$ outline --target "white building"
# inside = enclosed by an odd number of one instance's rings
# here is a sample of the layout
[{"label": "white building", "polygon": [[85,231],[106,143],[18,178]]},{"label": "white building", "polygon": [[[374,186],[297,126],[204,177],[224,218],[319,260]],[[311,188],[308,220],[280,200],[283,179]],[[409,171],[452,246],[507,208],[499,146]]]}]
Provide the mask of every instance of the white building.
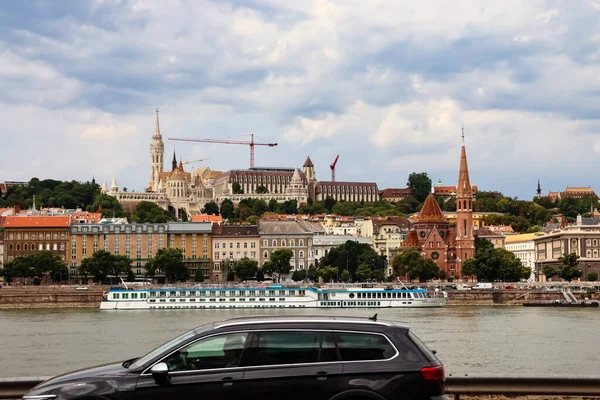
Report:
[{"label": "white building", "polygon": [[531,270],[531,274],[527,281],[532,282],[536,281],[535,267],[536,259],[535,244],[534,239],[545,234],[538,232],[536,233],[532,233],[512,235],[507,235],[504,244],[504,248],[508,251],[512,252],[521,261],[523,265]]}]

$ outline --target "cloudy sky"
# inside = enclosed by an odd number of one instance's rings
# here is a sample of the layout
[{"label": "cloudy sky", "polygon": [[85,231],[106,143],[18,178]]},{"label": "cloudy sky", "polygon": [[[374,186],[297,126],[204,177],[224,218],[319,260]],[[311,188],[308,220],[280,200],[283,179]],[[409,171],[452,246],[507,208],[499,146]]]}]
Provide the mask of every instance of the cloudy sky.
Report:
[{"label": "cloudy sky", "polygon": [[405,186],[409,172],[427,172],[433,180],[455,185],[458,173],[461,127],[464,123],[472,183],[484,190],[498,190],[507,195],[530,199],[540,178],[544,192],[575,186],[591,186],[597,190],[600,141],[600,0],[536,1],[474,1],[327,0],[305,1],[255,0],[226,1],[27,0],[0,3],[0,180],[27,180],[33,176],[44,178],[109,181],[116,175],[118,185],[141,191],[149,179],[149,143],[154,127],[155,108],[159,108],[167,160],[171,160],[173,147],[184,160],[212,157],[206,164],[216,171],[249,167],[248,146],[193,144],[165,140],[170,137],[231,138],[253,133],[278,147],[256,147],[256,166],[301,166],[308,154],[314,162],[318,179],[330,180],[329,165],[339,153],[336,180],[376,181],[380,188]]}]

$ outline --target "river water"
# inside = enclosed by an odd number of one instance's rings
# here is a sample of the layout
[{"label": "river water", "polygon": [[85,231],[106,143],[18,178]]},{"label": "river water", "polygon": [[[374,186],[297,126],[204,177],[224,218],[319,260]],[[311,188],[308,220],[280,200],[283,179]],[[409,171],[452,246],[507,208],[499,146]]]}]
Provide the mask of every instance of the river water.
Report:
[{"label": "river water", "polygon": [[[510,307],[447,307],[440,309],[378,309],[379,318],[405,322],[430,348],[435,350],[449,374],[490,375],[542,375],[569,374],[600,375],[598,336],[600,325],[600,311],[596,309],[569,309]],[[244,315],[278,315],[281,310],[171,310],[103,311],[96,309],[58,309],[54,310],[0,310],[0,377],[27,376],[49,376],[88,366],[140,356],[185,331],[208,322]],[[352,315],[368,317],[374,310],[353,310]],[[348,315],[349,310],[325,310],[330,315]],[[314,310],[294,310],[295,313],[314,314]]]}]

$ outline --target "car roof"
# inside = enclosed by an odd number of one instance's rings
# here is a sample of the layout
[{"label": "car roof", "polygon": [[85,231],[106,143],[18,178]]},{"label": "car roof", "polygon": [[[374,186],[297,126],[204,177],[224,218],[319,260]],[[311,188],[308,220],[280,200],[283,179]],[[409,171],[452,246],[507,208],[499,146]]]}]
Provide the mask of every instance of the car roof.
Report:
[{"label": "car roof", "polygon": [[289,315],[265,316],[248,316],[232,318],[226,320],[213,323],[214,329],[230,326],[260,324],[300,324],[304,323],[311,324],[324,324],[322,325],[334,324],[338,325],[343,324],[354,325],[359,324],[375,326],[385,326],[402,328],[408,330],[409,326],[404,323],[393,321],[377,319],[377,313],[374,317],[338,316],[308,315]]}]

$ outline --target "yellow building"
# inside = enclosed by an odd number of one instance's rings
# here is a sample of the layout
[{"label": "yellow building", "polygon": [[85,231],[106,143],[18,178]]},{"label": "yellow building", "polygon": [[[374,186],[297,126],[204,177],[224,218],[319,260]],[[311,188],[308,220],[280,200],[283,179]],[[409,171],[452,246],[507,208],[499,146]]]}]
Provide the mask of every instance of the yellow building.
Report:
[{"label": "yellow building", "polygon": [[77,268],[83,259],[91,256],[95,251],[104,250],[114,254],[128,256],[132,261],[132,270],[137,275],[142,277],[145,273],[144,264],[156,254],[160,248],[176,248],[181,249],[184,255],[184,261],[193,276],[198,268],[202,269],[204,275],[208,276],[210,269],[211,227],[210,223],[174,223],[122,224],[75,224],[70,227],[71,238],[69,247],[68,262],[71,275],[77,275]]},{"label": "yellow building", "polygon": [[213,226],[212,240],[213,244],[213,269],[210,278],[211,282],[221,282],[225,281],[228,273],[227,268],[234,262],[246,257],[259,263],[259,233],[257,225],[226,225],[224,226]]}]

